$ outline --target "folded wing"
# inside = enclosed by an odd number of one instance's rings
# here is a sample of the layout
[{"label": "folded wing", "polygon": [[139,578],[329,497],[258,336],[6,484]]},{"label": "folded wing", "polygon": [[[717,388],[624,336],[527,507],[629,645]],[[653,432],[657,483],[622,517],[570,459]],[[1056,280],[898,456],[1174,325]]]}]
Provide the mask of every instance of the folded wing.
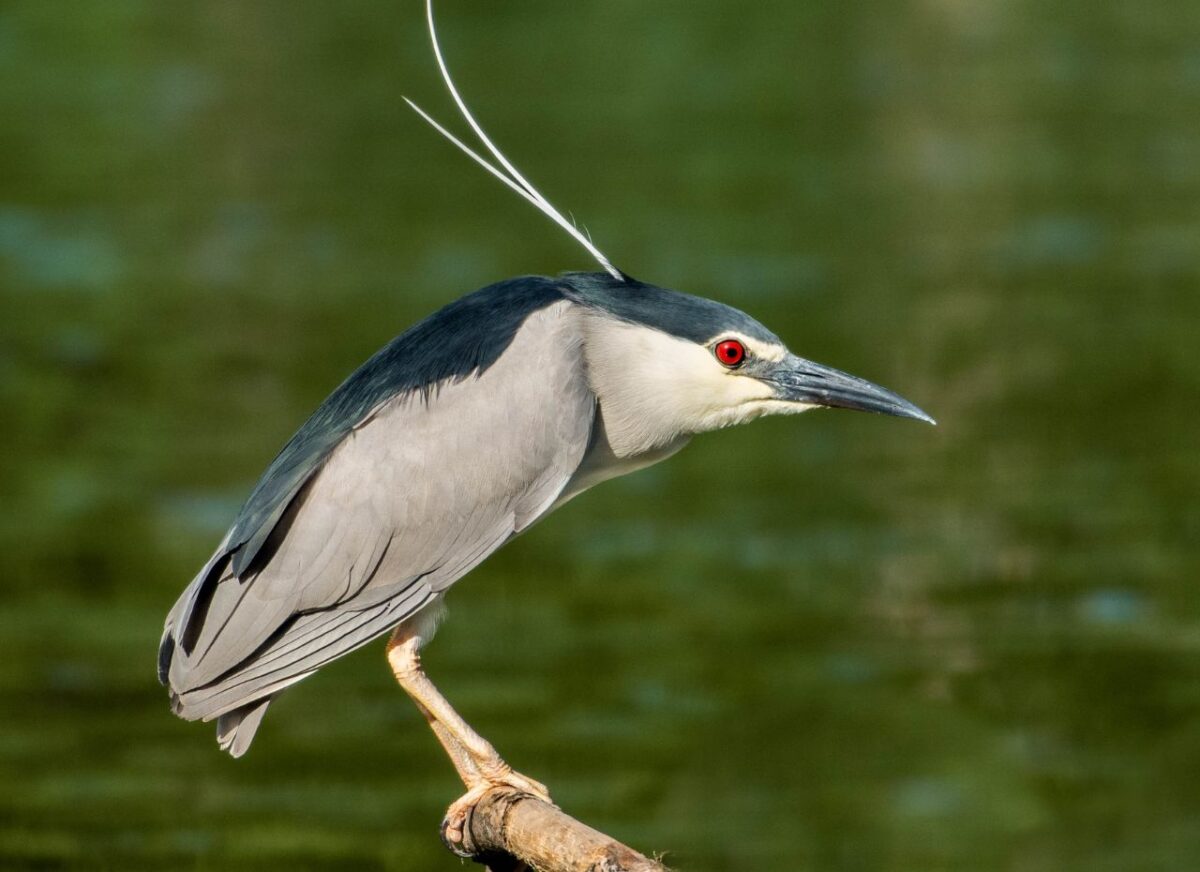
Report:
[{"label": "folded wing", "polygon": [[238,572],[236,525],[169,614],[160,655],[160,672],[171,690],[175,712],[188,719],[220,719],[221,743],[235,754],[244,752],[272,694],[385,632],[424,607],[497,548],[549,510],[583,457],[591,431],[595,405],[578,352],[579,332],[572,303],[559,299],[530,311],[486,368],[399,392],[373,406],[369,414],[327,450],[325,458],[278,509],[252,560]]}]

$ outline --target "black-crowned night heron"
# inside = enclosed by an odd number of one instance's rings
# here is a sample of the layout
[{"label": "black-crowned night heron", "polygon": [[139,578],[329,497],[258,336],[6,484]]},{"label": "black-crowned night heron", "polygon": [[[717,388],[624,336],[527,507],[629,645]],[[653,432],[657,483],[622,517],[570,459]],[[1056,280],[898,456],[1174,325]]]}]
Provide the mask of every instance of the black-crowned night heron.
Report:
[{"label": "black-crowned night heron", "polygon": [[334,391],[272,461],[217,549],[176,603],[167,620],[159,655],[159,677],[169,687],[175,713],[186,719],[216,720],[219,746],[237,757],[246,752],[273,696],[326,664],[391,630],[388,658],[397,680],[422,710],[469,790],[450,810],[450,827],[484,790],[501,783],[545,797],[543,786],[514,772],[452,708],[420,670],[419,651],[436,630],[446,590],[490,554],[554,509],[597,483],[667,459],[696,435],[769,415],[794,414],[816,407],[859,409],[933,422],[921,409],[875,384],[796,356],[760,322],[727,305],[638,282],[616,269],[519,174],[490,143],[461,101],[443,64],[428,13],[438,63],[460,110],[503,169],[454,142],[565,228],[597,258],[606,271],[505,280],[457,300],[396,337]]}]

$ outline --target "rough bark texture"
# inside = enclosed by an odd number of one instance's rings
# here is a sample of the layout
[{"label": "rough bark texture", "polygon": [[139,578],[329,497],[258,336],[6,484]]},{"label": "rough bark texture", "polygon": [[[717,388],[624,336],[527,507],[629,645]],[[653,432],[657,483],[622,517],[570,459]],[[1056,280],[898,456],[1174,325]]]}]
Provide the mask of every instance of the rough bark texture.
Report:
[{"label": "rough bark texture", "polygon": [[554,806],[533,797],[504,788],[497,788],[486,793],[473,808],[466,825],[462,844],[447,844],[456,853],[474,858],[493,872],[646,872],[668,872],[665,867],[628,847],[572,818]]}]

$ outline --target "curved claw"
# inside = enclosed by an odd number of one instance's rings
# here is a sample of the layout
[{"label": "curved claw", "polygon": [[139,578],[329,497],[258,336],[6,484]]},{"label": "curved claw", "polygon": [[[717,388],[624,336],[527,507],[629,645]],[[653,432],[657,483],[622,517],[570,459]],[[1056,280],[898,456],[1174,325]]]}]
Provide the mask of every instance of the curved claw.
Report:
[{"label": "curved claw", "polygon": [[460,858],[473,858],[476,853],[467,840],[470,816],[479,800],[492,789],[504,789],[527,795],[554,806],[545,784],[511,770],[473,785],[448,807],[441,826],[441,838],[446,847]]},{"label": "curved claw", "polygon": [[465,839],[469,829],[469,818],[476,804],[487,791],[491,789],[492,785],[484,783],[472,788],[449,806],[441,824],[441,837],[443,842],[450,851],[461,858],[468,859],[472,858],[476,852],[466,844]]}]

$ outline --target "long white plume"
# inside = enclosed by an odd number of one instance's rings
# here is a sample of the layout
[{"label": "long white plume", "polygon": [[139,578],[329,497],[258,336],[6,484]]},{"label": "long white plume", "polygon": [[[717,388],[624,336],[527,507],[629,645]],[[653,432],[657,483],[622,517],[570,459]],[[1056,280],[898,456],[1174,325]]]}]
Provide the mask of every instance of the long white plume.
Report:
[{"label": "long white plume", "polygon": [[426,0],[427,21],[433,49],[443,80],[461,114],[479,140],[501,166],[496,166],[454,135],[406,96],[404,101],[437,131],[481,166],[549,217],[585,248],[611,276],[624,282],[625,277],[592,242],[589,238],[542,196],[493,143],[476,120],[461,97],[452,79],[442,53],[435,28],[432,0]]}]

